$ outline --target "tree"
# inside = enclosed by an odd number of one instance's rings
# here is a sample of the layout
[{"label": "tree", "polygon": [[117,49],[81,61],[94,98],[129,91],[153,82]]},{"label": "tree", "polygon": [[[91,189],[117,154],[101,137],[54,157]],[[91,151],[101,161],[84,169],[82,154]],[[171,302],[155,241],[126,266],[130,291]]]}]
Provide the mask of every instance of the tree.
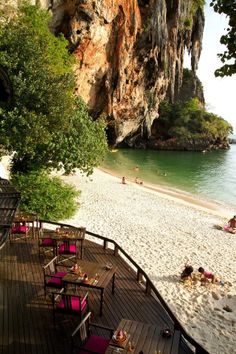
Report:
[{"label": "tree", "polygon": [[4,150],[13,155],[12,162],[12,172],[25,172],[36,170],[56,168],[64,168],[68,173],[77,168],[87,173],[91,173],[103,157],[106,150],[106,140],[103,122],[99,120],[94,122],[89,115],[85,105],[74,97],[75,83],[73,68],[74,59],[68,52],[67,47],[68,43],[63,36],[56,37],[48,30],[49,14],[38,7],[24,4],[13,17],[5,16],[5,22],[3,15],[0,25],[0,65],[7,69],[10,78],[12,82],[14,93],[14,99],[9,102],[0,105],[0,150]]},{"label": "tree", "polygon": [[20,174],[18,173],[13,175],[11,181],[16,188],[21,191],[21,202],[20,206],[21,210],[27,213],[36,212],[40,219],[57,221],[63,219],[68,219],[74,215],[78,208],[76,199],[80,194],[80,192],[74,188],[74,186],[64,183],[59,177],[49,177],[45,171],[31,171],[30,173],[24,174]]},{"label": "tree", "polygon": [[224,65],[220,68],[215,71],[215,76],[231,76],[236,73],[236,0],[212,0],[210,4],[213,7],[214,11],[220,14],[225,14],[229,19],[228,27],[227,28],[227,33],[220,38],[220,43],[226,46],[226,50],[222,54],[218,54],[221,60]]}]

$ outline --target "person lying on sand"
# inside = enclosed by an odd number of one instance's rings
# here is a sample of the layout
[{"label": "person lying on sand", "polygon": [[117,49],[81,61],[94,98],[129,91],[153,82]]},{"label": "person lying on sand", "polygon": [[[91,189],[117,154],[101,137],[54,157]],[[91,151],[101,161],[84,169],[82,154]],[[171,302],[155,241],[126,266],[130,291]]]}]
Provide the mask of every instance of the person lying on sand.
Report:
[{"label": "person lying on sand", "polygon": [[208,281],[213,283],[221,281],[214,275],[215,274],[209,271],[206,271],[203,267],[199,267],[198,272],[201,274],[201,278],[199,278],[203,281]]},{"label": "person lying on sand", "polygon": [[219,225],[214,225],[214,228],[235,234],[236,232],[236,215],[234,215],[233,218],[230,219],[227,224],[226,223],[223,227]]},{"label": "person lying on sand", "polygon": [[200,280],[204,282],[205,283],[209,282],[211,283],[218,284],[223,286],[225,285],[232,286],[231,282],[223,280],[215,276],[214,273],[213,273],[209,271],[205,271],[204,268],[200,267],[199,267],[198,271],[201,275],[201,276]]},{"label": "person lying on sand", "polygon": [[185,265],[185,267],[180,276],[181,280],[185,282],[186,281],[192,281],[192,279],[193,267],[190,265]]}]

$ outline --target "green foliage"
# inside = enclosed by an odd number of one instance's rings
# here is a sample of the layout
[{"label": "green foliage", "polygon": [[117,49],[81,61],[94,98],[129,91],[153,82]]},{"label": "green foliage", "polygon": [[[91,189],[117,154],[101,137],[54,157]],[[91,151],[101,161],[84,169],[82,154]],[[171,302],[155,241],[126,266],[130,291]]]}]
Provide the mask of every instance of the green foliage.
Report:
[{"label": "green foliage", "polygon": [[14,17],[8,17],[0,23],[0,64],[6,68],[13,84],[14,94],[14,101],[0,106],[0,146],[13,155],[12,172],[26,172],[34,170],[47,169],[64,167],[66,172],[71,172],[74,168],[78,168],[87,173],[91,173],[93,168],[98,165],[104,155],[106,148],[106,141],[103,121],[93,122],[84,104],[80,101],[75,100],[73,93],[75,88],[73,68],[74,58],[67,53],[67,41],[61,36],[55,37],[48,29],[49,14],[36,6],[23,5]]},{"label": "green foliage", "polygon": [[[64,167],[66,173],[69,173],[75,169],[79,165],[81,170],[89,175],[92,173],[93,167],[98,166],[102,157],[104,157],[107,151],[107,147],[105,131],[105,120],[101,116],[97,121],[93,121],[89,114],[86,106],[82,99],[77,98],[75,102],[76,106],[73,117],[71,117],[71,121],[66,134],[64,136],[58,131],[55,147],[54,145],[55,153],[54,160],[58,162],[58,166],[60,166],[60,161],[64,161],[63,167]],[[83,148],[78,149],[78,146]]]},{"label": "green foliage", "polygon": [[212,0],[210,4],[213,7],[214,11],[220,14],[225,14],[229,20],[226,34],[221,36],[220,43],[226,46],[226,50],[222,54],[218,54],[219,57],[224,65],[220,68],[215,71],[215,76],[219,76],[222,77],[227,76],[231,76],[236,73],[236,0]]},{"label": "green foliage", "polygon": [[20,207],[21,210],[27,212],[36,212],[41,219],[57,221],[60,220],[70,218],[74,215],[78,207],[75,199],[80,193],[73,186],[63,183],[59,177],[49,177],[45,171],[40,171],[36,172],[32,172],[28,174],[14,174],[11,181],[16,188],[16,189],[20,191],[22,197]]},{"label": "green foliage", "polygon": [[186,13],[184,17],[182,15],[180,18],[179,22],[183,29],[185,30],[192,29],[194,16],[196,15],[197,11],[202,10],[202,12],[205,4],[205,0],[192,0],[191,3],[191,7],[189,12],[186,18]]},{"label": "green foliage", "polygon": [[153,91],[147,90],[145,93],[148,105],[149,110],[150,109],[154,107],[156,102],[155,95]]},{"label": "green foliage", "polygon": [[184,29],[185,28],[191,28],[192,26],[192,19],[188,18],[185,18],[183,22]]},{"label": "green foliage", "polygon": [[159,117],[157,121],[157,129],[165,133],[164,138],[167,139],[174,137],[180,139],[192,139],[201,138],[211,140],[221,139],[222,140],[227,139],[228,135],[232,132],[232,126],[226,121],[220,117],[212,113],[206,112],[199,104],[198,100],[195,98],[184,103],[180,102],[175,103],[171,103],[167,101],[163,101],[160,105],[159,112]]},{"label": "green foliage", "polygon": [[198,9],[202,9],[203,10],[205,4],[205,0],[192,0],[192,5],[191,12],[193,17],[196,13]]}]

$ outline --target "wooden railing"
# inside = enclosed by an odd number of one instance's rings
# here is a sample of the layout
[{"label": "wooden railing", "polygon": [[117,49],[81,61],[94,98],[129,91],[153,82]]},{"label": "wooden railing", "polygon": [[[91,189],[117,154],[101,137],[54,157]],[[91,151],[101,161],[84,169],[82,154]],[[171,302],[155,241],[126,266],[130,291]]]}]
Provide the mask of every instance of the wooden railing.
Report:
[{"label": "wooden railing", "polygon": [[8,238],[9,233],[11,228],[15,213],[20,202],[20,198],[21,198],[20,194],[11,184],[8,180],[0,178],[0,249],[4,246]]},{"label": "wooden railing", "polygon": [[[146,273],[129,255],[117,242],[113,240],[86,230],[86,235],[102,241],[104,249],[107,249],[109,244],[113,245],[114,256],[118,256],[118,254],[121,254],[122,258],[127,259],[132,265],[132,267],[136,273],[136,277],[137,281],[141,282],[144,284],[146,292],[155,296],[159,301],[165,310],[168,314],[171,320],[173,321],[175,329],[181,331],[181,335],[195,348],[195,354],[209,354],[209,352],[205,349],[188,334],[182,325],[176,317],[168,305],[162,297],[149,277]],[[40,223],[45,223],[62,227],[73,227],[73,225],[54,222],[47,221],[43,220],[39,220]]]}]

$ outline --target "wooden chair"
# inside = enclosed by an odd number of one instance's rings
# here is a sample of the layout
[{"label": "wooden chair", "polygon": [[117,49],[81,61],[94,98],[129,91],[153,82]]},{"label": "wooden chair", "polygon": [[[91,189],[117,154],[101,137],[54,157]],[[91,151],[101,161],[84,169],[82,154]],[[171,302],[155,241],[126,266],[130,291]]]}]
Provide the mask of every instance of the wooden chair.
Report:
[{"label": "wooden chair", "polygon": [[[75,353],[78,354],[86,352],[96,354],[104,354],[114,333],[114,330],[110,328],[95,324],[90,322],[91,318],[91,312],[89,312],[82,320],[74,331],[71,336],[71,353]],[[106,337],[95,334],[92,333],[92,327],[97,332],[101,330],[103,334],[106,331],[107,335]],[[77,347],[79,350],[75,351]]]},{"label": "wooden chair", "polygon": [[74,258],[76,259],[78,258],[79,248],[79,244],[78,246],[79,241],[75,240],[63,240],[58,246],[57,251],[58,259],[58,263],[60,263],[68,261]]},{"label": "wooden chair", "polygon": [[15,221],[12,225],[12,227],[10,233],[10,242],[15,241],[20,239],[24,239],[26,241],[28,237],[30,237],[29,233],[30,229],[30,228],[26,222],[21,222]]},{"label": "wooden chair", "polygon": [[42,267],[43,268],[44,282],[44,293],[46,298],[47,290],[49,288],[58,289],[62,289],[63,287],[62,278],[68,273],[58,269],[58,263],[57,265],[58,259],[58,257],[56,256],[51,260],[50,260],[47,264]]},{"label": "wooden chair", "polygon": [[[38,245],[39,257],[42,256],[47,257],[45,256],[50,256],[55,257],[56,255],[56,250],[57,244],[55,240],[50,237],[50,231],[47,231],[45,235],[43,230],[42,227],[39,231]],[[54,231],[55,230],[51,231],[54,232]]]},{"label": "wooden chair", "polygon": [[86,232],[86,228],[84,227],[62,227],[61,229],[70,236],[71,233],[75,238],[73,241],[73,239],[63,240],[63,242],[58,246],[57,253],[59,255],[60,261],[61,262],[75,258],[77,259],[79,254],[79,242],[80,244],[80,257],[82,260],[83,256],[83,244],[85,237]]},{"label": "wooden chair", "polygon": [[72,294],[64,291],[63,287],[60,292],[54,292],[52,293],[53,297],[52,299],[53,305],[53,322],[55,326],[55,319],[56,313],[58,313],[68,315],[73,315],[77,316],[79,321],[82,321],[85,315],[89,312],[88,301],[88,293],[87,293],[83,296],[80,295],[75,293]]}]

